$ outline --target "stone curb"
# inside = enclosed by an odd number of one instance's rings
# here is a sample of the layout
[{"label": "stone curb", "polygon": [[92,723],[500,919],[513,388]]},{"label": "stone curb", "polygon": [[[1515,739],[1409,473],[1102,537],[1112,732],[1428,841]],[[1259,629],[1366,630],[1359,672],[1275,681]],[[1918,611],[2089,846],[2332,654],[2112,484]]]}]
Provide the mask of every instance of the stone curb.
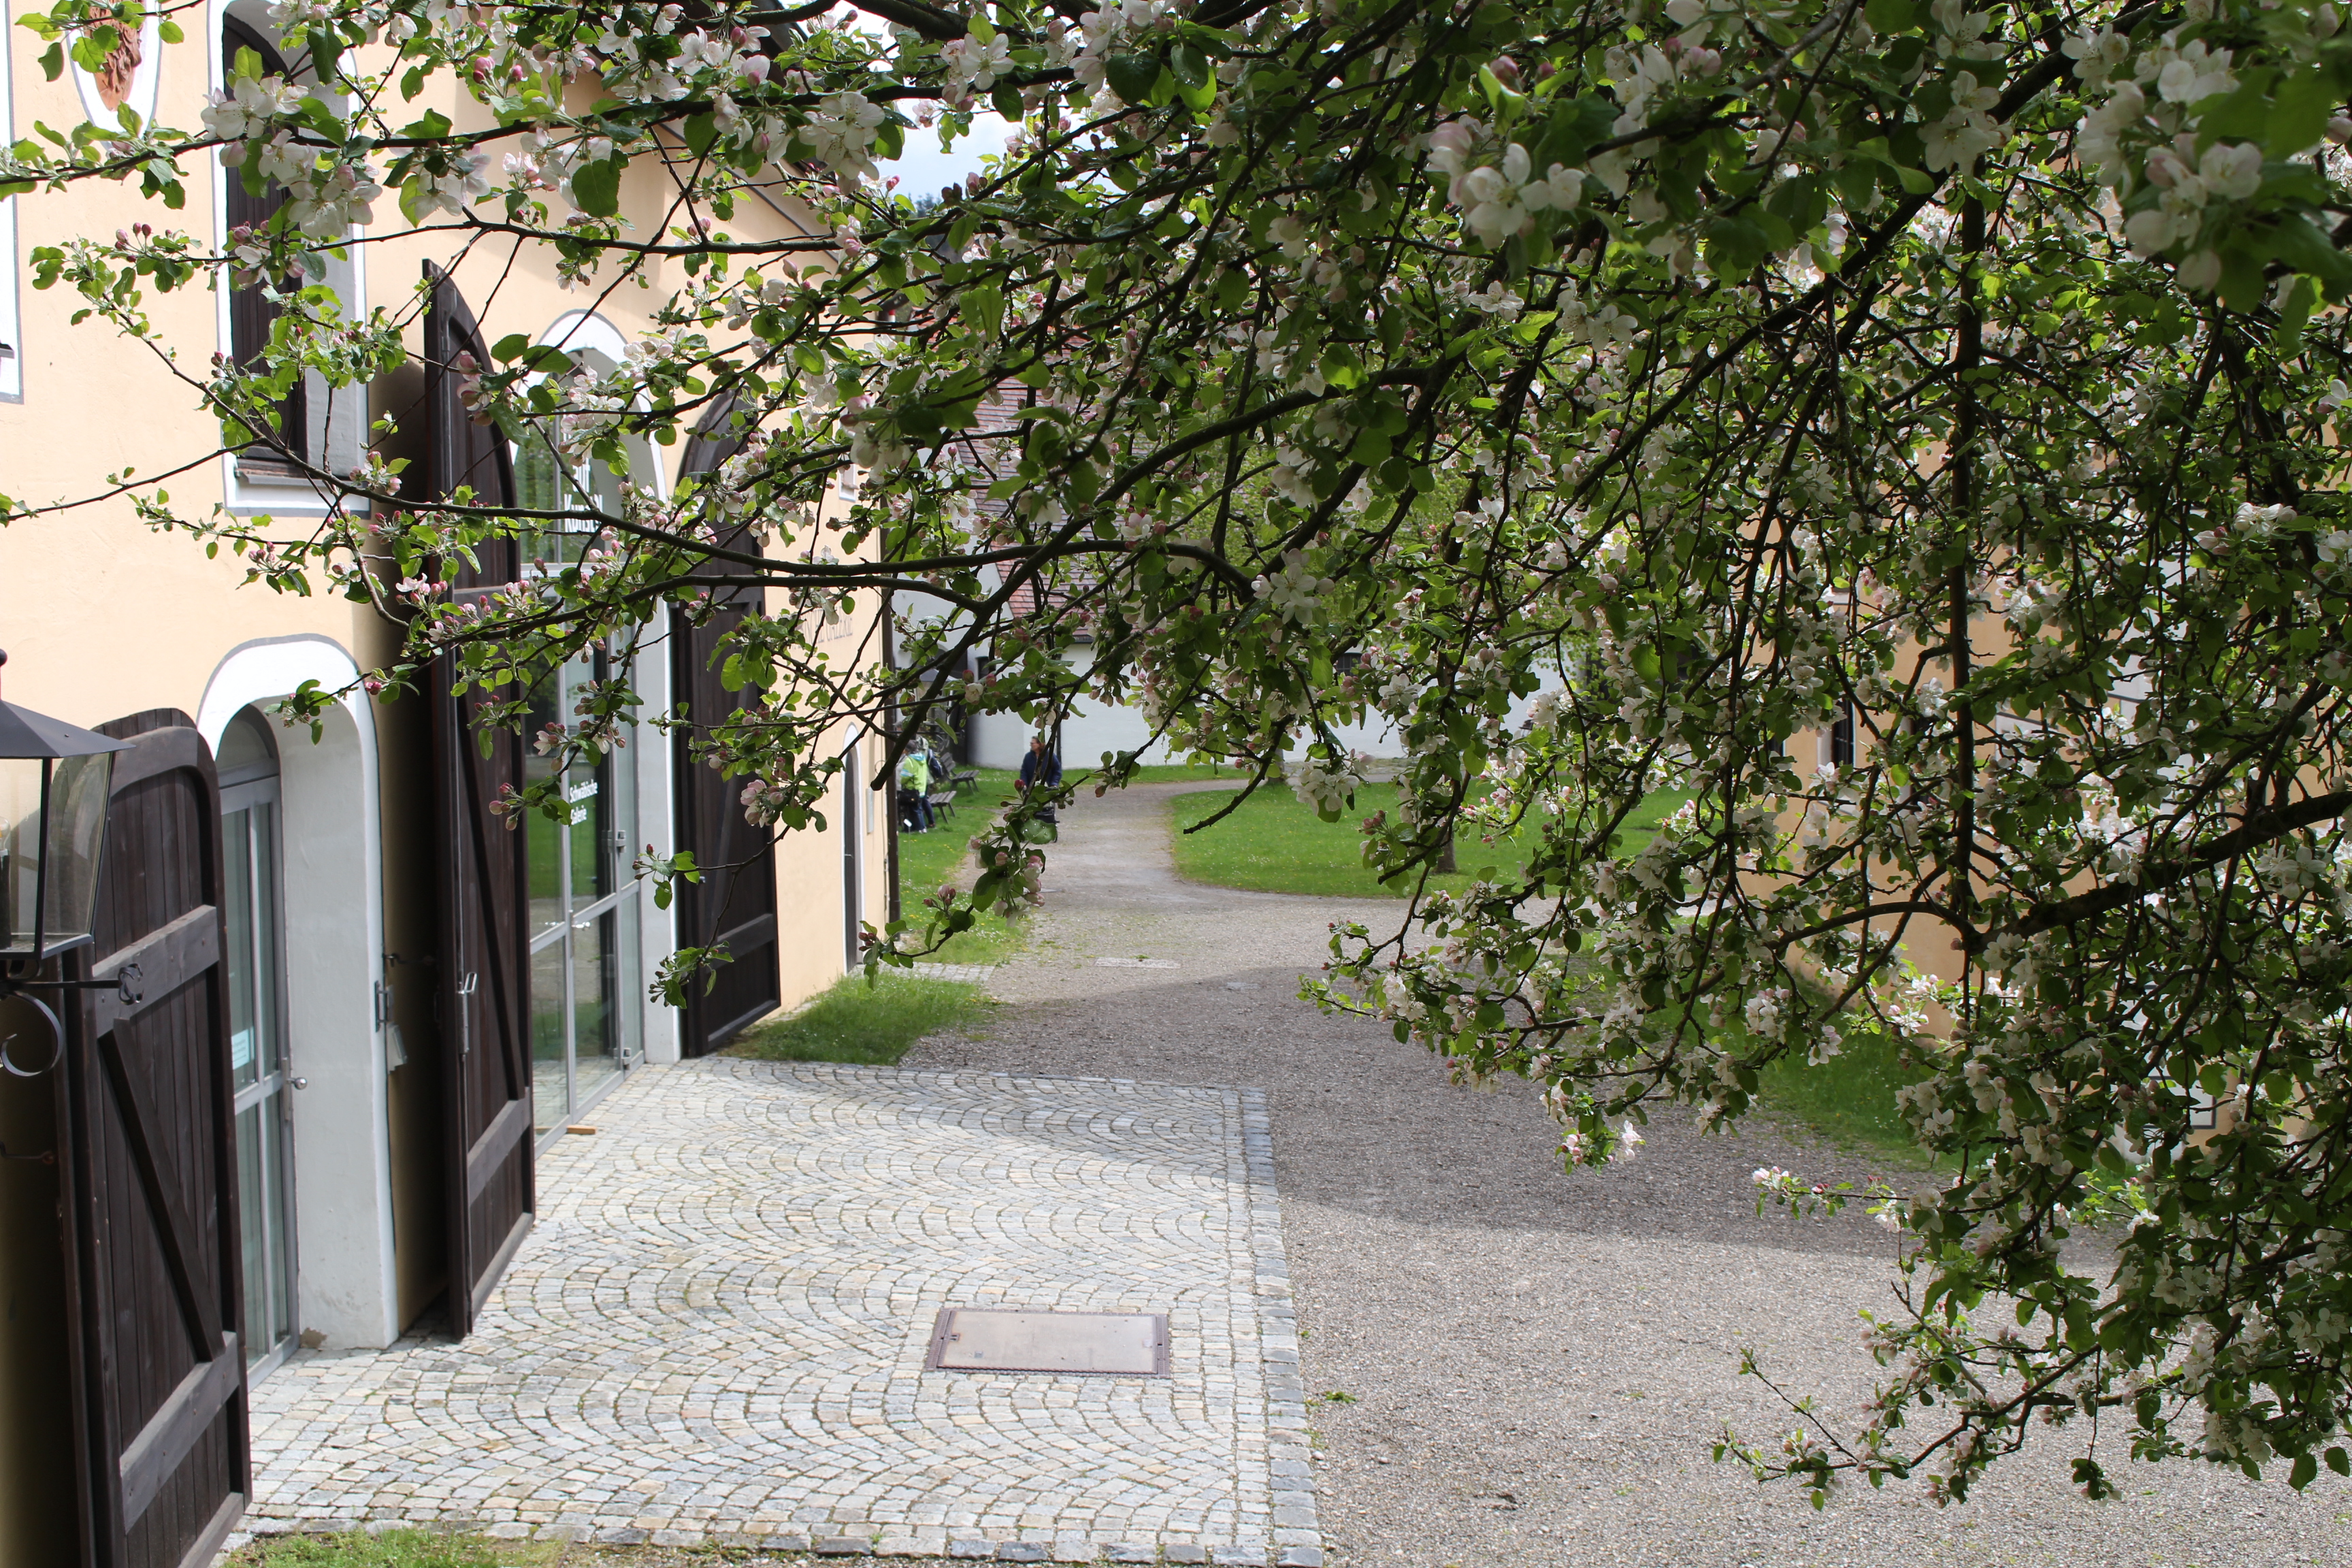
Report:
[{"label": "stone curb", "polygon": [[[624,1528],[592,1530],[575,1525],[535,1527],[509,1522],[495,1523],[474,1532],[491,1539],[583,1542],[611,1545],[655,1545],[711,1550],[754,1546],[768,1552],[837,1556],[908,1556],[1019,1563],[1079,1563],[1268,1565],[1268,1553],[1264,1548],[1220,1542],[1020,1542],[988,1539],[923,1541],[904,1537],[828,1536],[642,1530]],[[404,1525],[400,1521],[337,1521],[335,1530],[321,1530],[281,1520],[258,1520],[225,1538],[216,1564],[256,1540],[290,1535],[342,1533],[354,1527],[378,1533]],[[1273,1552],[1273,1568],[1325,1568],[1326,1555],[1318,1546],[1286,1545]]]}]

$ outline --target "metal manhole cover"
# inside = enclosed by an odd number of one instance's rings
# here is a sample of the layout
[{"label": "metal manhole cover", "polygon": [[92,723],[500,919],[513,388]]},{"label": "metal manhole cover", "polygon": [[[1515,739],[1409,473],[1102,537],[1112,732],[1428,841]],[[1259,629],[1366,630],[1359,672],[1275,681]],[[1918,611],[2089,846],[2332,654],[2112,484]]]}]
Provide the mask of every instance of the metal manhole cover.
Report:
[{"label": "metal manhole cover", "polygon": [[926,1366],[929,1370],[1096,1373],[1166,1376],[1171,1367],[1168,1321],[1165,1314],[1118,1314],[944,1308],[938,1314]]}]

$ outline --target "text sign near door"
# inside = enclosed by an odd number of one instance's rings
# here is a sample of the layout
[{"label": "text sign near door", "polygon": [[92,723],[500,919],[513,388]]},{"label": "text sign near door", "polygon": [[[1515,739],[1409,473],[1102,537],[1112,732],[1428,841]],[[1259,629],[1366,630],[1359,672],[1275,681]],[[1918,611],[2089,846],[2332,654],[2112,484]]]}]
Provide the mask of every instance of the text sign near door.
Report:
[{"label": "text sign near door", "polygon": [[1166,1375],[1171,1368],[1168,1321],[1164,1314],[1120,1314],[946,1308],[939,1312],[926,1364],[929,1370],[1144,1375]]}]

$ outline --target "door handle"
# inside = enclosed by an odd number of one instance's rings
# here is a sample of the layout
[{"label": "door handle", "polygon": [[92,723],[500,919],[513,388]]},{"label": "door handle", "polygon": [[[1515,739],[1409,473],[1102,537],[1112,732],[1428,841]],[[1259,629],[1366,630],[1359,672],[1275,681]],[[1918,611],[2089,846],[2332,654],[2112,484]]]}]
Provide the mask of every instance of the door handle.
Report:
[{"label": "door handle", "polygon": [[293,1077],[289,1080],[291,1088],[297,1090],[306,1089],[308,1086],[307,1077]]}]

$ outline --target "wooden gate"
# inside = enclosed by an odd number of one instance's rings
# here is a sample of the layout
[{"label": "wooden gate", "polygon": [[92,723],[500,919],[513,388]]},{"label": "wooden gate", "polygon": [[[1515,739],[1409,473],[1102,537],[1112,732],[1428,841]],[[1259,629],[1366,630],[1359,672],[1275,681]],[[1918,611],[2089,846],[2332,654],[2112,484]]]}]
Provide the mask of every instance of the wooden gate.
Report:
[{"label": "wooden gate", "polygon": [[102,733],[135,743],[115,760],[93,943],[87,973],[101,980],[138,968],[129,1003],[117,991],[84,990],[68,1009],[66,1065],[60,1079],[69,1273],[68,1351],[73,1371],[84,1562],[95,1568],[205,1568],[242,1510],[250,1482],[232,1083],[224,953],[219,793],[210,752],[185,714],[159,709],[100,726]]},{"label": "wooden gate", "polygon": [[[730,693],[723,685],[718,653],[721,642],[760,601],[759,589],[721,590],[717,606],[699,626],[672,610],[673,692],[686,703],[695,728],[678,728],[674,741],[678,843],[707,873],[699,884],[681,884],[675,904],[680,946],[724,945],[733,960],[719,970],[708,994],[697,983],[684,1008],[682,1050],[688,1057],[714,1052],[781,1003],[780,954],[773,837],[748,821],[737,798],[742,781],[725,778],[692,756],[691,742],[757,694],[752,687]],[[688,445],[680,468],[688,476],[714,469],[740,449],[740,439],[727,433],[731,403],[719,405]],[[741,551],[751,542],[748,529],[724,542],[724,547]]]},{"label": "wooden gate", "polygon": [[[478,732],[472,718],[479,702],[502,693],[457,692],[455,658],[446,654],[434,660],[430,679],[439,938],[436,954],[449,1324],[459,1337],[468,1331],[530,1226],[535,1201],[528,998],[527,858],[519,818],[496,818],[488,809],[503,787],[525,784],[523,741],[511,728]],[[425,481],[435,500],[469,487],[477,505],[512,506],[515,491],[509,447],[497,427],[476,425],[461,402],[457,356],[467,353],[481,366],[491,363],[478,327],[451,280],[427,263],[433,291],[425,321]],[[512,540],[478,546],[478,563],[457,571],[452,597],[465,604],[517,579],[520,551]]]}]

